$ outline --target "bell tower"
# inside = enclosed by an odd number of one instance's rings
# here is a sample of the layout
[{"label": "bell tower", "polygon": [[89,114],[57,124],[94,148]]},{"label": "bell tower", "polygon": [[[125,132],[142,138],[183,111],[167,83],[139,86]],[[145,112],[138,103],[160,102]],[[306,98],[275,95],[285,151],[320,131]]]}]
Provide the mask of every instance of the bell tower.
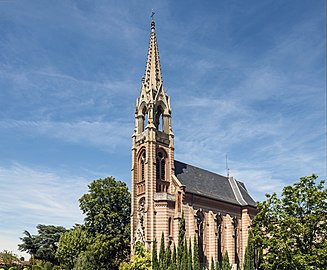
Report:
[{"label": "bell tower", "polygon": [[135,128],[132,137],[132,202],[131,225],[131,236],[132,250],[136,242],[141,242],[145,247],[149,249],[153,240],[163,231],[161,227],[159,232],[158,226],[166,228],[165,224],[161,224],[163,218],[158,219],[156,207],[156,202],[160,201],[160,197],[164,196],[171,193],[174,170],[174,135],[172,131],[170,98],[166,93],[163,84],[158,48],[155,30],[155,23],[152,16],[151,23],[151,34],[147,57],[145,73],[142,79],[142,83],[139,96],[136,101],[135,116]]}]

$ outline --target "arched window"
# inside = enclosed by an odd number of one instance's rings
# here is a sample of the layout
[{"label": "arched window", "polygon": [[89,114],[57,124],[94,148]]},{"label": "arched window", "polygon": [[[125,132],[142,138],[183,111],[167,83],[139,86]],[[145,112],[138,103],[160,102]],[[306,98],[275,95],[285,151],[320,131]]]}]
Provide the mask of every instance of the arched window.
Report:
[{"label": "arched window", "polygon": [[223,222],[221,213],[217,213],[215,217],[217,229],[217,252],[218,262],[221,268],[222,264],[222,228]]},{"label": "arched window", "polygon": [[172,223],[172,219],[170,216],[168,219],[168,237],[171,237],[172,235],[173,226]]},{"label": "arched window", "polygon": [[165,167],[166,165],[165,156],[163,152],[159,151],[157,154],[156,161],[156,176],[157,180],[165,180]]},{"label": "arched window", "polygon": [[145,179],[145,152],[144,152],[142,157],[141,158],[141,181],[144,181]]},{"label": "arched window", "polygon": [[202,209],[199,209],[196,214],[197,228],[198,247],[199,257],[200,265],[204,266],[206,263],[204,253],[204,232],[205,226],[204,228],[205,217],[203,212]]},{"label": "arched window", "polygon": [[160,106],[157,108],[155,120],[155,125],[157,129],[157,130],[162,131],[163,131],[163,110],[161,106]]},{"label": "arched window", "polygon": [[235,261],[234,259],[235,264],[237,264],[238,266],[239,261],[237,249],[238,249],[237,243],[238,239],[238,221],[236,215],[234,218],[233,216],[232,222],[234,233],[233,232],[234,242],[234,255]]},{"label": "arched window", "polygon": [[146,113],[145,112],[144,116],[143,120],[144,118],[143,123],[143,132],[145,130],[148,122],[148,114]]}]

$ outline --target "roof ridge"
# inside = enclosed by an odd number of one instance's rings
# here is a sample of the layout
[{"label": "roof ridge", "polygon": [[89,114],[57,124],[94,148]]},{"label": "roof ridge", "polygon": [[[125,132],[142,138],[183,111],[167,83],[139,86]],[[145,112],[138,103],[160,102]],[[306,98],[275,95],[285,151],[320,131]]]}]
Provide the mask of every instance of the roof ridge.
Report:
[{"label": "roof ridge", "polygon": [[183,164],[187,165],[200,170],[205,171],[210,173],[215,174],[219,176],[224,177],[227,179],[228,177],[215,172],[209,171],[208,169],[204,169],[190,164],[176,160],[176,159],[173,160]]}]

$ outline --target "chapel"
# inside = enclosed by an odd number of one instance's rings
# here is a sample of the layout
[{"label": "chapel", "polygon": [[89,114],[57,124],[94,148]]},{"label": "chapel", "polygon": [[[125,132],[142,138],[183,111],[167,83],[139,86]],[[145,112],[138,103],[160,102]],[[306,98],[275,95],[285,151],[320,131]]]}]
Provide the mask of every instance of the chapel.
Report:
[{"label": "chapel", "polygon": [[252,219],[256,213],[256,204],[249,194],[244,184],[230,176],[225,176],[178,161],[174,159],[174,136],[172,122],[172,111],[170,99],[165,90],[163,83],[154,21],[152,17],[151,24],[151,32],[145,71],[139,96],[136,101],[135,116],[135,128],[132,137],[132,167],[131,171],[132,179],[131,183],[132,194],[131,237],[132,249],[136,242],[141,242],[150,251],[155,238],[159,246],[162,233],[164,233],[166,245],[169,241],[177,246],[179,223],[183,212],[185,217],[186,239],[192,239],[196,236],[199,248],[200,262],[208,268],[211,258],[221,262],[223,254],[228,253],[233,269],[242,269],[249,228]]}]

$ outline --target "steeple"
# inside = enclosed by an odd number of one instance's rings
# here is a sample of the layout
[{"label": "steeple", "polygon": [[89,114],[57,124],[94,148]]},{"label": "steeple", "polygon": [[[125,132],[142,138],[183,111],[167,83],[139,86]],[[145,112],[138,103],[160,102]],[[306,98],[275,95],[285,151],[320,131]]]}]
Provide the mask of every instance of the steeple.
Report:
[{"label": "steeple", "polygon": [[151,31],[146,64],[145,73],[142,79],[142,84],[140,94],[137,100],[135,113],[136,121],[136,127],[134,133],[139,134],[148,129],[152,129],[167,134],[173,135],[171,125],[171,115],[170,100],[164,89],[163,84],[159,55],[157,40],[155,30],[155,23],[153,19],[153,13],[151,19]]},{"label": "steeple", "polygon": [[148,51],[145,73],[143,79],[143,86],[146,90],[146,92],[154,90],[157,91],[162,87],[162,77],[160,63],[159,54],[156,36],[155,29],[155,23],[152,15],[151,24],[151,33],[149,46]]}]

